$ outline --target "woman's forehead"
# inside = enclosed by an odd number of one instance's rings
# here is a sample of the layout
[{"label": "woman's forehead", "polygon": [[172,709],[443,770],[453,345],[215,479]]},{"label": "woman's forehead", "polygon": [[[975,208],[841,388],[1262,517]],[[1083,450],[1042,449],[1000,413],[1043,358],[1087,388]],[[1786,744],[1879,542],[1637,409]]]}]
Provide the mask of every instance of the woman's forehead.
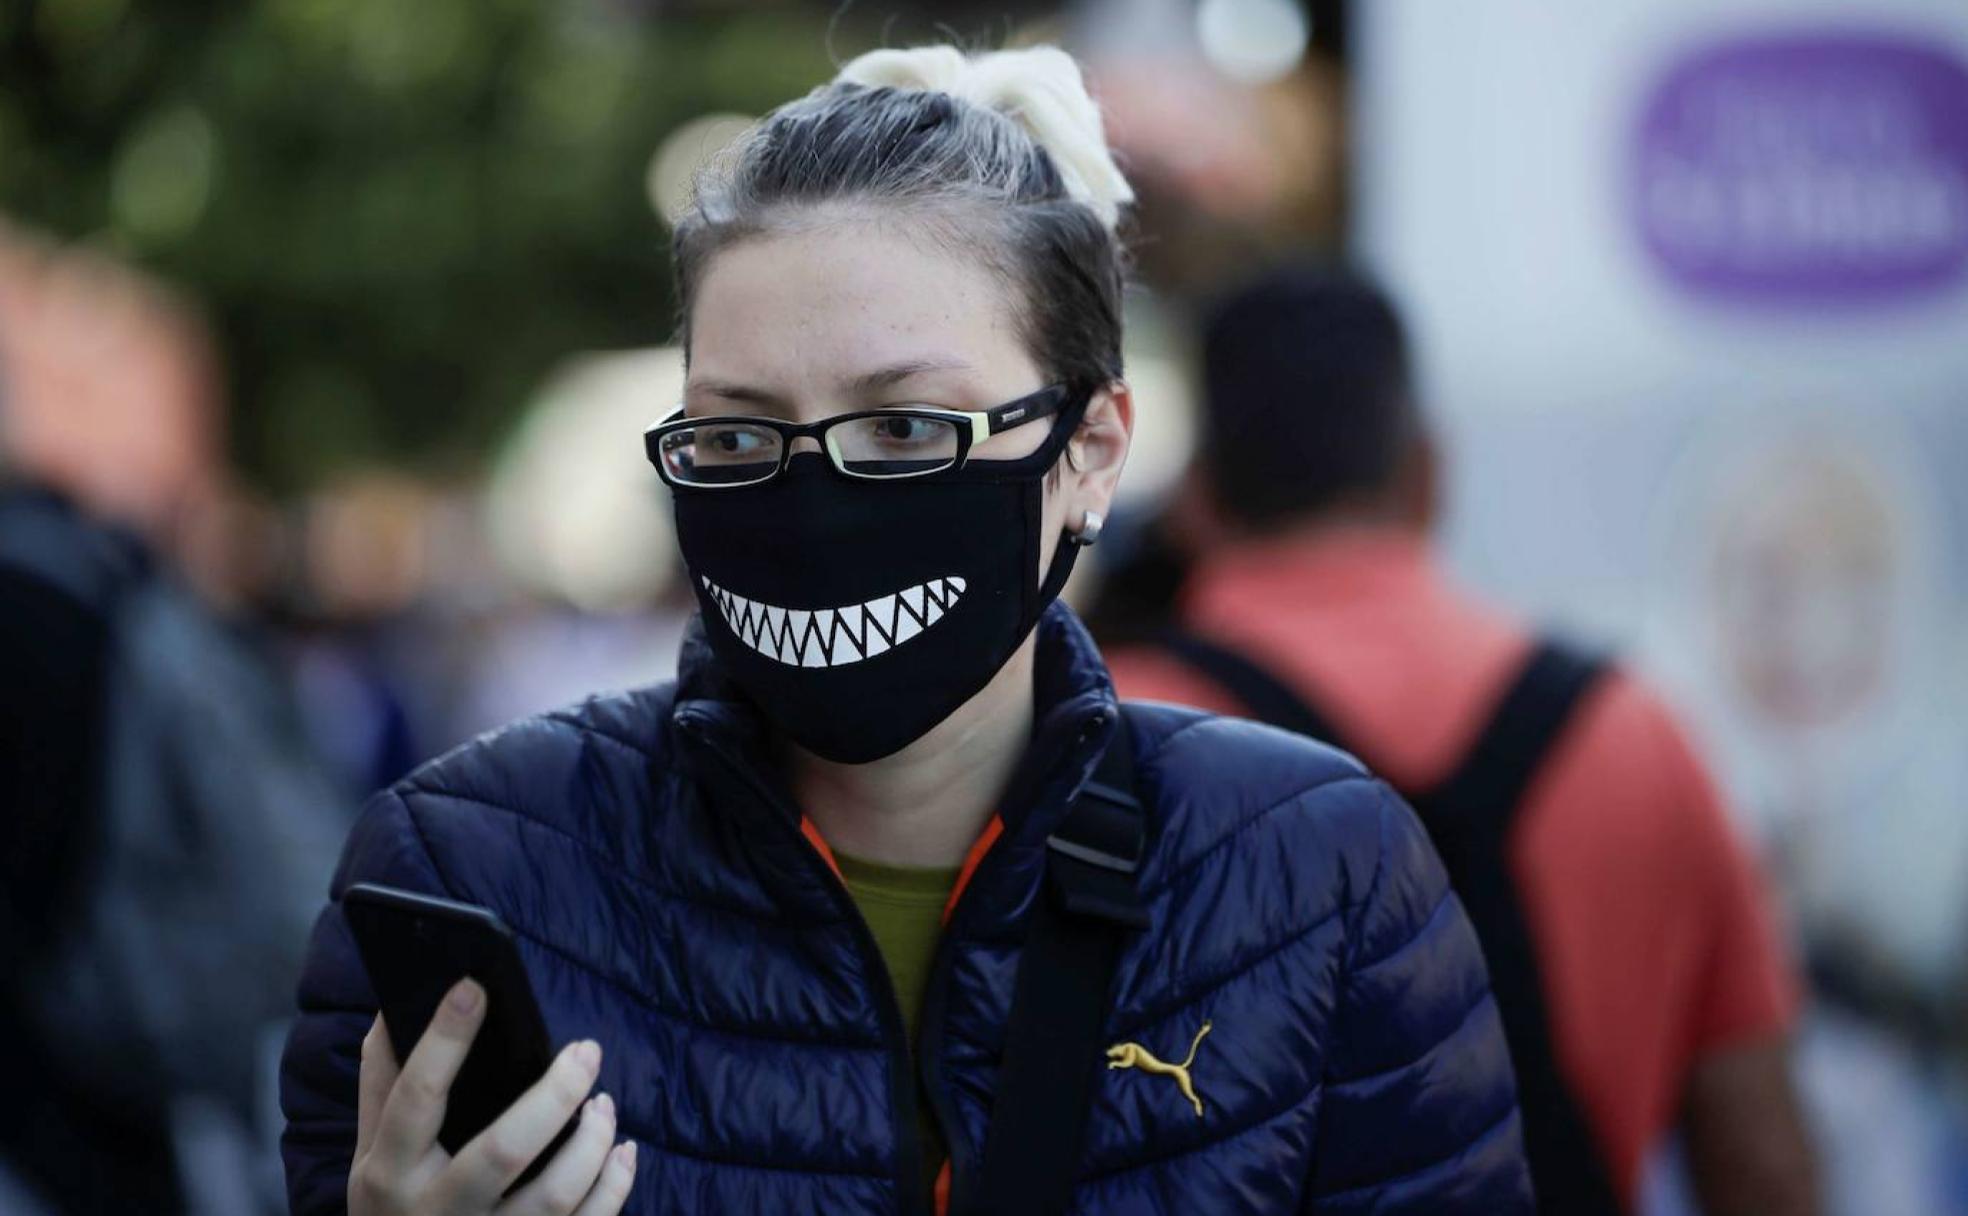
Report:
[{"label": "woman's forehead", "polygon": [[691,317],[691,382],[743,383],[795,395],[878,389],[900,369],[913,369],[913,379],[974,386],[982,393],[1026,384],[1037,373],[1019,333],[1005,283],[980,262],[878,225],[853,224],[768,235],[739,242],[715,254],[700,282]]}]

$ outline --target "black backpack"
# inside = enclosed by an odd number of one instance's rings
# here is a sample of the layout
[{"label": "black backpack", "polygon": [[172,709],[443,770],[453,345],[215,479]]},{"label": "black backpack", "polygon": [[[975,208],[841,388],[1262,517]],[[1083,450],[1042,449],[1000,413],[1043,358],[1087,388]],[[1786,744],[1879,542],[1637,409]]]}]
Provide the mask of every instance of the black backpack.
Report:
[{"label": "black backpack", "polygon": [[[1517,1079],[1527,1154],[1541,1212],[1574,1215],[1624,1211],[1581,1106],[1556,1061],[1540,971],[1521,901],[1507,865],[1506,843],[1528,786],[1581,701],[1607,669],[1605,660],[1546,639],[1539,643],[1498,702],[1485,729],[1455,770],[1429,790],[1400,790],[1424,823],[1483,947]],[[1330,722],[1301,696],[1245,654],[1190,633],[1169,632],[1156,639],[1159,646],[1233,695],[1255,718],[1358,754]]]},{"label": "black backpack", "polygon": [[18,1024],[39,1072],[90,1109],[161,1112],[191,1211],[257,1213],[278,1193],[272,1077],[309,931],[351,818],[349,805],[315,762],[284,690],[252,651],[177,583],[150,567],[131,546],[48,495],[0,495],[0,566],[46,585],[106,621],[108,639],[99,785],[92,810],[76,905],[26,973],[9,977]]}]

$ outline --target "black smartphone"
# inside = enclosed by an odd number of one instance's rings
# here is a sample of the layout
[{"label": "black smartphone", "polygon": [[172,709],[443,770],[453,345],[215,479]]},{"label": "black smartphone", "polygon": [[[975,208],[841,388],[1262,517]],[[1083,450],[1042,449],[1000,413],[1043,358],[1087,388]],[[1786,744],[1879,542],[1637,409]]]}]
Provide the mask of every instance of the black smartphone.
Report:
[{"label": "black smartphone", "polygon": [[[544,1022],[510,929],[488,908],[373,884],[351,884],[343,894],[343,908],[381,1008],[384,1023],[399,1064],[408,1058],[453,984],[469,975],[484,988],[487,1003],[483,1022],[451,1088],[438,1142],[453,1155],[502,1113],[546,1071],[553,1057]],[[515,1188],[530,1180],[554,1155],[575,1129],[578,1113],[513,1184]]]}]

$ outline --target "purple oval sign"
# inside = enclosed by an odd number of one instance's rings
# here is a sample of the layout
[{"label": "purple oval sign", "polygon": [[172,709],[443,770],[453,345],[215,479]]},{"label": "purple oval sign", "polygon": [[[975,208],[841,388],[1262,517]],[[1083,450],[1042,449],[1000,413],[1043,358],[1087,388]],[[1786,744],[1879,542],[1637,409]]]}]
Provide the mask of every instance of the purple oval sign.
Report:
[{"label": "purple oval sign", "polygon": [[1874,303],[1922,294],[1957,283],[1968,269],[1968,69],[1941,45],[1884,33],[1819,32],[1745,38],[1711,46],[1680,60],[1663,75],[1642,110],[1633,154],[1633,202],[1643,243],[1672,279],[1698,293],[1773,304]]}]

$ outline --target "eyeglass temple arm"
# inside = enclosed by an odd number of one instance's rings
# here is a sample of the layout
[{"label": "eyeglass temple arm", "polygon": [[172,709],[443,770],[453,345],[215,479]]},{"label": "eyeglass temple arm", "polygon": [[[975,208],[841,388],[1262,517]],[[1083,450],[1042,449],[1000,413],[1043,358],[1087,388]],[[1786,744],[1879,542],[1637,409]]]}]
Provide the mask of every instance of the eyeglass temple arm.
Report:
[{"label": "eyeglass temple arm", "polygon": [[1031,395],[993,408],[973,417],[973,443],[978,443],[989,437],[1033,419],[1057,413],[1069,394],[1063,386],[1053,386]]}]

